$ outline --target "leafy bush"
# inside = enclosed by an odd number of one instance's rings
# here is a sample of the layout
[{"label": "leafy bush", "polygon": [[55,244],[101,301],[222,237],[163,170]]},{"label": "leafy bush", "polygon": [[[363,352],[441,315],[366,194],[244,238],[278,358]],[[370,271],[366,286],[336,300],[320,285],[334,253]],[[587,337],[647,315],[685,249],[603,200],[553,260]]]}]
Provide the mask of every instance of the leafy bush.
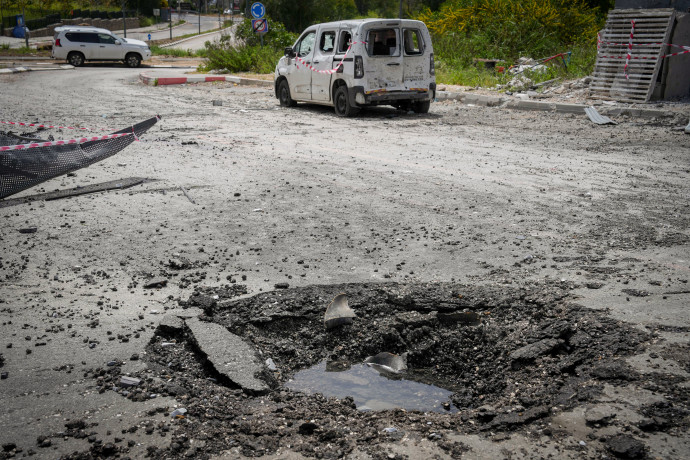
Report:
[{"label": "leafy bush", "polygon": [[206,62],[200,66],[200,71],[218,70],[230,72],[241,72],[272,73],[277,62],[283,54],[283,52],[268,46],[261,47],[256,45],[252,46],[244,44],[233,46],[229,44],[229,38],[225,37],[218,42],[206,42],[205,46],[206,58]]},{"label": "leafy bush", "polygon": [[296,35],[287,31],[283,25],[276,21],[270,22],[269,32],[264,35],[264,46],[260,45],[261,38],[253,32],[250,20],[246,19],[236,27],[235,39],[240,43],[234,45],[231,43],[232,37],[224,36],[218,41],[205,43],[206,61],[199,69],[203,71],[216,70],[222,70],[230,72],[239,72],[272,73],[277,62],[283,54],[285,47],[291,46],[296,39]]},{"label": "leafy bush", "polygon": [[[269,19],[269,31],[264,35],[263,40],[264,46],[272,47],[277,50],[284,50],[285,47],[292,46],[296,40],[297,35],[288,31],[283,24],[277,21],[273,21]],[[260,45],[261,41],[261,37],[253,31],[251,21],[252,20],[246,19],[238,24],[235,33],[236,39],[249,46],[253,46]]]},{"label": "leafy bush", "polygon": [[[491,78],[490,71],[473,69],[473,61],[478,58],[504,60],[512,64],[520,55],[538,59],[569,50],[573,51],[573,64],[567,70],[575,75],[587,75],[591,70],[594,62],[596,34],[602,24],[598,8],[589,6],[585,0],[448,0],[436,11],[426,10],[415,16],[427,24],[433,37],[434,49],[439,69],[439,81],[447,77],[452,83],[476,85],[490,80],[499,83],[502,79],[499,75]],[[546,79],[554,73],[564,73],[565,69],[554,60],[551,71],[538,79]]]}]

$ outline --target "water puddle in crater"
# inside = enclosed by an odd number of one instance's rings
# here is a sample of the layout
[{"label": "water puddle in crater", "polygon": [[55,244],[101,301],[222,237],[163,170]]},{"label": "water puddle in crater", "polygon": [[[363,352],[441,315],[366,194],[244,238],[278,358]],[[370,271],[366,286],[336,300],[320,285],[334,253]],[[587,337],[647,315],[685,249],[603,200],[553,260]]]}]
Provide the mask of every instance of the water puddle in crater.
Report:
[{"label": "water puddle in crater", "polygon": [[398,408],[413,410],[454,413],[458,411],[450,402],[451,391],[439,387],[401,378],[398,374],[393,378],[388,378],[366,364],[357,364],[345,369],[340,368],[336,365],[324,361],[312,367],[298,372],[284,385],[289,389],[310,394],[320,393],[328,397],[333,396],[341,399],[349,396],[353,398],[358,410],[385,410]]}]

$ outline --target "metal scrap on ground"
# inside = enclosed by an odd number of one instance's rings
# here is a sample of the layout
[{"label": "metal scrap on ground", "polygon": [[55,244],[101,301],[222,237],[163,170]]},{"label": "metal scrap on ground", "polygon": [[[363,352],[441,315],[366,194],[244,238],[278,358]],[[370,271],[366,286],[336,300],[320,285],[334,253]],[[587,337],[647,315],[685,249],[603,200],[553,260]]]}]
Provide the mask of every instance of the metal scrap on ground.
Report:
[{"label": "metal scrap on ground", "polygon": [[[72,142],[59,145],[55,142],[50,142],[51,145],[40,145],[47,140],[39,139],[31,139],[36,146],[32,145],[25,148],[16,148],[0,152],[0,198],[4,198],[56,177],[88,166],[111,156],[122,150],[136,140],[156,123],[160,117],[154,117],[121,130],[113,134],[123,136],[99,140],[90,140],[82,143]],[[7,133],[0,132],[0,146],[9,146],[24,147],[17,144],[17,136]]]},{"label": "metal scrap on ground", "polygon": [[616,125],[618,123],[607,117],[600,115],[594,107],[586,107],[585,112],[588,116],[591,121],[597,124],[603,125],[607,124],[611,124]]},{"label": "metal scrap on ground", "polygon": [[349,306],[347,296],[344,294],[340,294],[335,297],[327,309],[324,316],[324,323],[327,330],[341,325],[352,323],[353,319],[356,315],[354,311]]}]

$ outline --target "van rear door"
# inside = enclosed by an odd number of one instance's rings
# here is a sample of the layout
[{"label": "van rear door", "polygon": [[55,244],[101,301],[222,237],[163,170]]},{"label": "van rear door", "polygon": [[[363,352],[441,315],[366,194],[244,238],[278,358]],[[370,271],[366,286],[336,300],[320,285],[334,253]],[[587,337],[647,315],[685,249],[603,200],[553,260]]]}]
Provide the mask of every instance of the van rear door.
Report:
[{"label": "van rear door", "polygon": [[431,76],[430,71],[431,59],[430,55],[432,50],[430,38],[428,32],[415,26],[402,27],[402,34],[403,38],[402,42],[403,58],[403,77],[405,89],[410,90],[428,90]]},{"label": "van rear door", "polygon": [[401,31],[399,22],[382,21],[374,23],[369,23],[365,31],[367,56],[364,63],[364,89],[367,94],[378,92],[403,90],[403,59],[401,41]]}]

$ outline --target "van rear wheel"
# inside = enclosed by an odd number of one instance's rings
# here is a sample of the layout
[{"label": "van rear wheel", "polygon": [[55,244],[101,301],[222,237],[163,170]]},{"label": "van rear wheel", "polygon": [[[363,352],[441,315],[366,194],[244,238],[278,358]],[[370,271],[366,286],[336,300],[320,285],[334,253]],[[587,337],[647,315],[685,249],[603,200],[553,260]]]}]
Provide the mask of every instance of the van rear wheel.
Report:
[{"label": "van rear wheel", "polygon": [[417,113],[420,113],[425,114],[429,112],[431,100],[426,100],[428,101],[417,101],[413,103],[413,111]]},{"label": "van rear wheel", "polygon": [[343,85],[336,89],[334,97],[334,106],[336,115],[343,117],[348,117],[353,116],[359,112],[359,108],[352,106],[349,99],[347,86]]}]

